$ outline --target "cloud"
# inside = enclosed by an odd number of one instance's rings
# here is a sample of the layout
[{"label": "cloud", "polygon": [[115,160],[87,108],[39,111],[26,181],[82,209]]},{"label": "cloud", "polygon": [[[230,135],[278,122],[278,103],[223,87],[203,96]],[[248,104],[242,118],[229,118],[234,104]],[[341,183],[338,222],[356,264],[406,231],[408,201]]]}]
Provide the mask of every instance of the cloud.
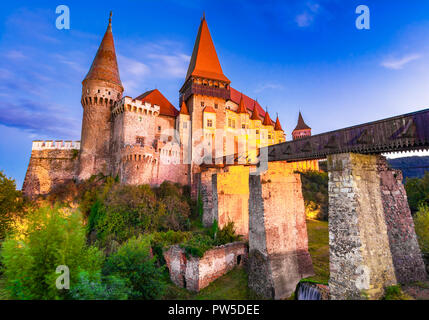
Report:
[{"label": "cloud", "polygon": [[66,108],[59,106],[40,104],[27,100],[22,100],[15,104],[0,102],[0,124],[6,126],[25,130],[31,134],[39,134],[55,137],[79,137],[80,121],[77,119],[65,116],[62,111]]},{"label": "cloud", "polygon": [[406,65],[411,62],[420,59],[422,56],[419,54],[410,54],[399,58],[387,59],[381,63],[382,66],[388,69],[396,70],[400,70],[401,69]]},{"label": "cloud", "polygon": [[308,3],[307,2],[306,7],[302,13],[298,14],[295,18],[295,23],[296,23],[298,27],[302,28],[310,26],[313,22],[315,18],[320,12],[321,6],[317,3]]}]

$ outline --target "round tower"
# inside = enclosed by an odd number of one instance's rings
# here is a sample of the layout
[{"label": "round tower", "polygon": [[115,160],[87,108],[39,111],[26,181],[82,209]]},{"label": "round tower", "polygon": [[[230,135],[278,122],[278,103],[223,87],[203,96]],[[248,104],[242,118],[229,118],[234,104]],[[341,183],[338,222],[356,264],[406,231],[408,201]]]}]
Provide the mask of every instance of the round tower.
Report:
[{"label": "round tower", "polygon": [[82,83],[82,97],[81,101],[83,108],[83,113],[80,156],[79,171],[79,179],[87,179],[96,174],[101,173],[107,175],[110,171],[109,165],[110,159],[109,147],[111,138],[111,111],[115,103],[122,98],[123,90],[124,90],[120,79],[112,31],[112,14],[110,12],[109,23],[105,34],[88,73]]}]

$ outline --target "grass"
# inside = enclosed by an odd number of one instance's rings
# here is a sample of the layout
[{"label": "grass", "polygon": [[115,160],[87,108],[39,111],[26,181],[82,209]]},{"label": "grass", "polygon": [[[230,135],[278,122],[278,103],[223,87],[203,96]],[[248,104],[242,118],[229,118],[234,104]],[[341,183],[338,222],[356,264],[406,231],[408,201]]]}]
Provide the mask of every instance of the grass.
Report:
[{"label": "grass", "polygon": [[393,286],[387,287],[385,290],[385,295],[383,298],[383,300],[414,300],[412,297],[402,291],[402,289],[400,285],[395,285]]},{"label": "grass", "polygon": [[170,281],[164,299],[181,300],[257,300],[262,298],[258,296],[252,290],[248,288],[248,275],[243,267],[236,267],[228,273],[214,281],[207,287],[196,293],[190,292],[183,288],[179,288]]},{"label": "grass", "polygon": [[309,248],[309,252],[311,256],[315,273],[315,276],[305,279],[319,283],[327,284],[329,279],[329,241],[328,222],[324,221],[312,220],[307,220],[307,227]]}]

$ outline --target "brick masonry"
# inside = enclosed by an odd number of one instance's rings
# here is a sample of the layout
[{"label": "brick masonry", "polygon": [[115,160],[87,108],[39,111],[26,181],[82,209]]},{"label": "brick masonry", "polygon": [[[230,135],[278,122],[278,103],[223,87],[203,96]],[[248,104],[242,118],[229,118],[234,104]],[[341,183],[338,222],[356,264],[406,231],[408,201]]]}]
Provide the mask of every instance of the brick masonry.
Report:
[{"label": "brick masonry", "polygon": [[214,248],[206,252],[202,258],[192,257],[187,258],[184,249],[176,245],[172,246],[163,254],[170,274],[170,278],[177,286],[186,288],[190,291],[197,292],[206,287],[215,280],[228,272],[238,265],[245,265],[248,257],[248,249],[246,244],[241,242],[236,242]]},{"label": "brick masonry", "polygon": [[312,263],[308,250],[308,241],[304,203],[302,195],[300,175],[294,173],[292,164],[283,162],[269,162],[267,171],[262,174],[251,174],[249,178],[249,189],[251,196],[249,200],[249,287],[259,294],[267,298],[281,299],[289,297],[294,291],[300,279],[314,275]]}]

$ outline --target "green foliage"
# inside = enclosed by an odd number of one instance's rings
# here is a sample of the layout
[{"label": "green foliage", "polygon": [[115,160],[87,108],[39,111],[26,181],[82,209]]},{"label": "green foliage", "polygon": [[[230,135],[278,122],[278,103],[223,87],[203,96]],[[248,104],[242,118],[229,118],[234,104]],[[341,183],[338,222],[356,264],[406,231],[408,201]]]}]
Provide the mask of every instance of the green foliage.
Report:
[{"label": "green foliage", "polygon": [[102,272],[107,275],[114,275],[127,280],[132,289],[130,296],[133,299],[143,299],[147,300],[156,299],[163,295],[166,285],[163,280],[163,272],[164,268],[157,268],[155,264],[156,259],[151,257],[150,250],[150,237],[142,237],[138,238],[131,238],[107,259]]},{"label": "green foliage", "polygon": [[70,294],[70,298],[77,300],[127,300],[132,292],[128,284],[128,280],[115,276],[110,276],[102,277],[99,272],[91,276],[88,272],[79,272],[77,283],[71,287]]},{"label": "green foliage", "polygon": [[195,234],[193,237],[181,244],[181,247],[185,249],[186,256],[203,257],[205,252],[209,250],[215,246],[215,242],[214,239],[207,235],[203,234]]},{"label": "green foliage", "polygon": [[[236,235],[235,230],[234,222],[230,220],[230,222],[217,232],[215,238],[215,244],[218,245],[222,245],[242,240],[242,238],[240,235]],[[217,222],[216,220],[216,224],[217,226]]]},{"label": "green foliage", "polygon": [[399,285],[394,285],[385,288],[385,294],[382,300],[413,300],[412,297],[409,296],[403,292],[401,286]]},{"label": "green foliage", "polygon": [[406,182],[405,187],[407,194],[409,205],[412,212],[414,213],[418,211],[421,205],[429,205],[429,171],[427,171],[422,179],[416,178],[410,178],[412,179],[407,178]]},{"label": "green foliage", "polygon": [[429,254],[429,206],[425,204],[421,205],[420,205],[419,209],[414,218],[415,229],[420,247],[423,253],[428,254]]},{"label": "green foliage", "polygon": [[200,194],[198,194],[197,203],[197,211],[200,218],[202,218],[203,214],[203,203],[202,198]]},{"label": "green foliage", "polygon": [[16,185],[15,180],[9,178],[0,170],[0,241],[5,238],[6,234],[11,231],[12,225],[13,216],[22,208],[22,201],[21,192],[16,190]]},{"label": "green foliage", "polygon": [[329,261],[329,239],[328,222],[324,221],[311,220],[307,220],[307,224],[308,242],[309,252],[311,256],[315,274],[314,276],[306,279],[307,281],[311,280],[318,283],[322,283],[326,284],[328,281],[330,276]]},{"label": "green foliage", "polygon": [[56,287],[56,279],[60,275],[56,273],[56,268],[61,265],[67,266],[70,271],[70,283],[74,283],[77,279],[79,272],[84,271],[91,273],[97,272],[101,267],[103,256],[96,248],[86,246],[85,232],[80,212],[67,210],[58,208],[43,207],[28,214],[28,229],[22,234],[9,237],[3,244],[1,256],[4,267],[4,274],[7,284],[7,289],[13,299],[60,299],[65,297],[65,292],[59,291]]},{"label": "green foliage", "polygon": [[328,217],[328,206],[329,202],[328,191],[328,175],[326,172],[310,171],[301,173],[302,186],[302,190],[306,209],[307,217],[313,219],[323,220],[327,221]]}]

